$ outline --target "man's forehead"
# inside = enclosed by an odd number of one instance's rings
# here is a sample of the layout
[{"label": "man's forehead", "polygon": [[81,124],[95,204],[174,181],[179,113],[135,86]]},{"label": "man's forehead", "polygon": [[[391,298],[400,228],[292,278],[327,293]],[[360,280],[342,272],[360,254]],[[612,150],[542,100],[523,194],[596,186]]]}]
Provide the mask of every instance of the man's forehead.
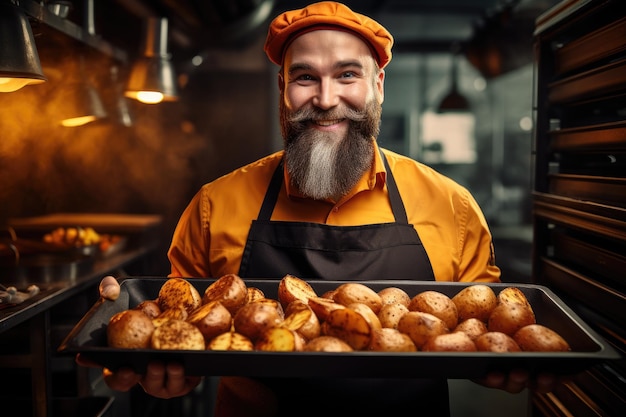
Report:
[{"label": "man's forehead", "polygon": [[359,63],[363,67],[368,61],[373,63],[375,59],[367,43],[355,35],[347,32],[333,30],[323,29],[305,33],[293,39],[287,47],[285,55],[285,64],[289,65],[295,61],[301,62],[301,64],[312,64],[311,60],[316,61],[322,59],[332,59],[338,62],[355,64]]}]

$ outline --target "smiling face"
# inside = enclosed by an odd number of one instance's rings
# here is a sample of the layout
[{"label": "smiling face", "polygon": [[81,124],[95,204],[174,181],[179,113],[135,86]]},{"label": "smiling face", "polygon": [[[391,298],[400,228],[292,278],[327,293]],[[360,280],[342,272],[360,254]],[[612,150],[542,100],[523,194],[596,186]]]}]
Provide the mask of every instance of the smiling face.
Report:
[{"label": "smiling face", "polygon": [[281,92],[280,114],[282,131],[285,142],[285,155],[287,168],[294,184],[304,195],[317,199],[337,199],[348,193],[373,162],[373,142],[378,134],[383,96],[384,71],[378,69],[367,44],[355,35],[338,30],[316,30],[297,37],[286,50],[283,68],[279,76],[279,85]]}]

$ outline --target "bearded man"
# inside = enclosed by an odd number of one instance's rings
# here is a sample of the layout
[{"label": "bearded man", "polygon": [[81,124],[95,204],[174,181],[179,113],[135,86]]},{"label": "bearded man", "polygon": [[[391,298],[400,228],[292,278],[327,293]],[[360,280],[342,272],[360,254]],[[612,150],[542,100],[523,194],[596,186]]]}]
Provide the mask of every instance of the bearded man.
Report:
[{"label": "bearded man", "polygon": [[[495,264],[490,231],[477,202],[466,189],[423,164],[379,147],[377,143],[384,94],[385,66],[390,62],[393,38],[381,24],[336,2],[323,2],[280,14],[270,25],[264,50],[271,61],[279,66],[280,119],[285,148],[202,186],[180,218],[168,253],[172,277],[220,277],[234,272],[243,278],[280,278],[289,273],[304,279],[347,280],[402,280],[464,282],[499,282],[500,270]],[[277,379],[222,378],[215,416],[301,415],[399,415],[421,403],[431,416],[449,415],[446,379],[421,379],[417,368],[414,379]],[[137,375],[127,368],[104,376],[112,389],[127,390],[138,382],[149,395],[164,398],[188,394],[199,382],[201,378],[185,376],[180,365],[150,364],[146,375]],[[485,385],[519,393],[528,385],[527,373],[492,374],[484,381]],[[102,295],[119,284],[112,278],[104,278]],[[549,390],[555,380],[546,377],[539,389]]]}]

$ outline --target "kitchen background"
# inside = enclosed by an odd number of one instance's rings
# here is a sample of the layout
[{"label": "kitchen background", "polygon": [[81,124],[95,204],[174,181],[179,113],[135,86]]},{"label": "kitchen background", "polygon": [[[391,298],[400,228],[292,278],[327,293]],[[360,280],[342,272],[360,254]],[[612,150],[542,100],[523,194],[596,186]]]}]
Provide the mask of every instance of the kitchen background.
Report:
[{"label": "kitchen background", "polygon": [[[165,254],[176,220],[195,191],[204,183],[282,147],[277,120],[276,67],[267,60],[262,49],[268,19],[283,9],[305,5],[303,1],[209,2],[132,1],[72,2],[66,21],[87,29],[98,48],[92,47],[54,29],[57,16],[51,16],[52,28],[35,20],[31,22],[43,71],[49,81],[0,96],[0,226],[12,218],[59,213],[148,213],[163,215],[161,246],[145,275],[164,275],[169,271]],[[474,0],[470,1],[445,1],[435,7],[426,1],[346,2],[356,10],[372,15],[386,25],[396,38],[393,60],[387,69],[386,90],[380,144],[430,164],[468,187],[482,206],[495,235],[498,261],[505,272],[503,279],[527,280],[530,273],[530,212],[532,121],[532,32],[535,18],[556,2],[547,0],[517,1]],[[152,105],[121,97],[133,58],[141,53],[145,18],[161,13],[169,15],[169,53],[178,73],[179,100]],[[66,90],[84,77],[98,89],[108,117],[79,127],[62,127],[59,122],[69,104]],[[450,90],[456,64],[458,89],[471,106],[468,113],[438,114],[435,109]],[[217,11],[223,22],[206,26],[201,33],[179,23],[192,21],[184,12],[194,8],[206,12],[195,17],[214,24]],[[124,101],[132,120],[119,121],[118,99]]]},{"label": "kitchen background", "polygon": [[[282,147],[278,124],[277,67],[269,63],[262,49],[268,21],[283,10],[306,5],[303,0],[0,0],[0,70],[18,38],[8,34],[10,5],[25,13],[47,82],[0,94],[0,228],[5,229],[11,219],[60,213],[113,213],[158,215],[164,220],[157,231],[158,248],[137,264],[124,267],[132,275],[166,275],[170,269],[165,255],[177,220],[190,199],[204,183]],[[553,202],[563,197],[543,175],[558,170],[558,155],[548,155],[546,142],[558,130],[557,119],[591,144],[594,149],[612,146],[623,150],[623,79],[615,75],[623,68],[625,15],[614,0],[425,0],[346,0],[351,8],[376,18],[395,35],[394,58],[386,70],[385,99],[379,144],[424,162],[467,186],[480,203],[494,234],[496,257],[506,282],[531,282],[532,244],[539,273],[533,277],[584,304],[579,308],[614,345],[623,346],[623,319],[617,313],[624,299],[621,280],[623,241],[614,237],[624,232],[622,186],[607,196],[616,199],[617,205],[596,217],[597,201],[580,202],[582,214],[572,220],[558,216],[563,206]],[[86,370],[53,354],[62,331],[69,331],[97,291],[85,288],[28,320],[8,309],[0,325],[0,368],[12,387],[1,386],[5,400],[28,394],[32,383],[34,415],[48,417],[46,397],[89,389],[69,379]],[[580,409],[584,415],[608,415],[604,410],[623,410],[623,364],[594,370],[532,405],[556,408],[548,415],[572,415]],[[504,408],[510,417],[530,415],[530,395],[512,395],[482,387],[465,380],[450,380],[453,417],[497,416]],[[159,55],[162,61],[170,60],[176,74],[177,100],[146,105],[123,96],[136,59],[144,54]],[[202,415],[209,414],[193,396],[167,401],[155,400],[138,389],[128,395],[115,394],[114,416],[131,403],[136,415]],[[78,101],[70,98],[72,87],[87,80],[99,94],[107,117],[81,126],[65,128],[60,122]],[[583,237],[565,236],[563,253],[554,250],[549,234],[553,220],[553,215],[563,227],[584,230]],[[51,343],[32,343],[28,361],[15,336],[49,334],[46,320],[53,322]],[[444,97],[458,91],[469,104],[464,111],[438,112]],[[622,176],[619,163],[602,174],[598,195]],[[96,369],[90,377],[91,395],[112,396]],[[567,63],[567,51],[576,56],[569,73],[554,74],[553,54]],[[530,197],[536,171],[544,210],[538,216]],[[41,365],[41,350],[50,358],[44,365],[24,375],[12,358]],[[556,84],[574,104],[545,99]],[[576,120],[581,113],[615,122],[615,126]],[[554,30],[553,10],[575,20]],[[159,17],[169,25],[150,39],[147,31]],[[211,379],[196,396],[202,398],[212,394]],[[39,378],[39,368],[54,369],[54,378]],[[588,190],[573,189],[574,196],[589,201]],[[610,148],[608,156],[620,161],[622,153]],[[575,129],[588,123],[593,125],[586,135]],[[70,326],[63,320],[67,310],[74,310]],[[615,89],[597,89],[598,78]],[[542,22],[542,33],[533,33],[538,17]],[[579,101],[594,111],[576,110]],[[46,396],[36,388],[45,379]],[[21,310],[30,318],[32,304]],[[596,143],[604,135],[614,141]],[[537,57],[532,44],[538,37]],[[564,398],[568,409],[558,406]]]}]

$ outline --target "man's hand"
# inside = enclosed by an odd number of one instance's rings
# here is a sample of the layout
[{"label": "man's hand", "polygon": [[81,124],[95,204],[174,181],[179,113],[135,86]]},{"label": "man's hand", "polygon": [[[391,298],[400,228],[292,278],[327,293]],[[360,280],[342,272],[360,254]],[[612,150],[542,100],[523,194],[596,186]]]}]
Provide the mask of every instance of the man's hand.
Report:
[{"label": "man's hand", "polygon": [[120,293],[120,286],[116,278],[112,276],[105,276],[101,281],[99,287],[99,293],[100,297],[107,300],[114,301],[119,297]]},{"label": "man's hand", "polygon": [[[115,372],[105,368],[103,372],[104,380],[108,387],[114,390],[126,392],[139,383],[147,394],[160,398],[171,398],[185,395],[192,391],[201,381],[202,377],[186,376],[181,365],[172,363],[166,365],[155,362],[148,364],[145,375],[136,374],[131,368],[121,368]],[[111,276],[106,276],[101,281],[99,287],[99,294],[102,299],[113,301],[119,297],[120,291],[120,286],[116,278]],[[76,364],[87,367],[102,367],[78,354],[76,358]]]},{"label": "man's hand", "polygon": [[500,389],[507,392],[515,394],[520,392],[527,388],[535,392],[542,393],[547,393],[552,391],[561,380],[556,376],[551,374],[540,374],[533,378],[531,378],[528,372],[520,369],[516,369],[511,371],[508,375],[504,373],[494,372],[489,373],[485,378],[473,381],[488,388]]}]

